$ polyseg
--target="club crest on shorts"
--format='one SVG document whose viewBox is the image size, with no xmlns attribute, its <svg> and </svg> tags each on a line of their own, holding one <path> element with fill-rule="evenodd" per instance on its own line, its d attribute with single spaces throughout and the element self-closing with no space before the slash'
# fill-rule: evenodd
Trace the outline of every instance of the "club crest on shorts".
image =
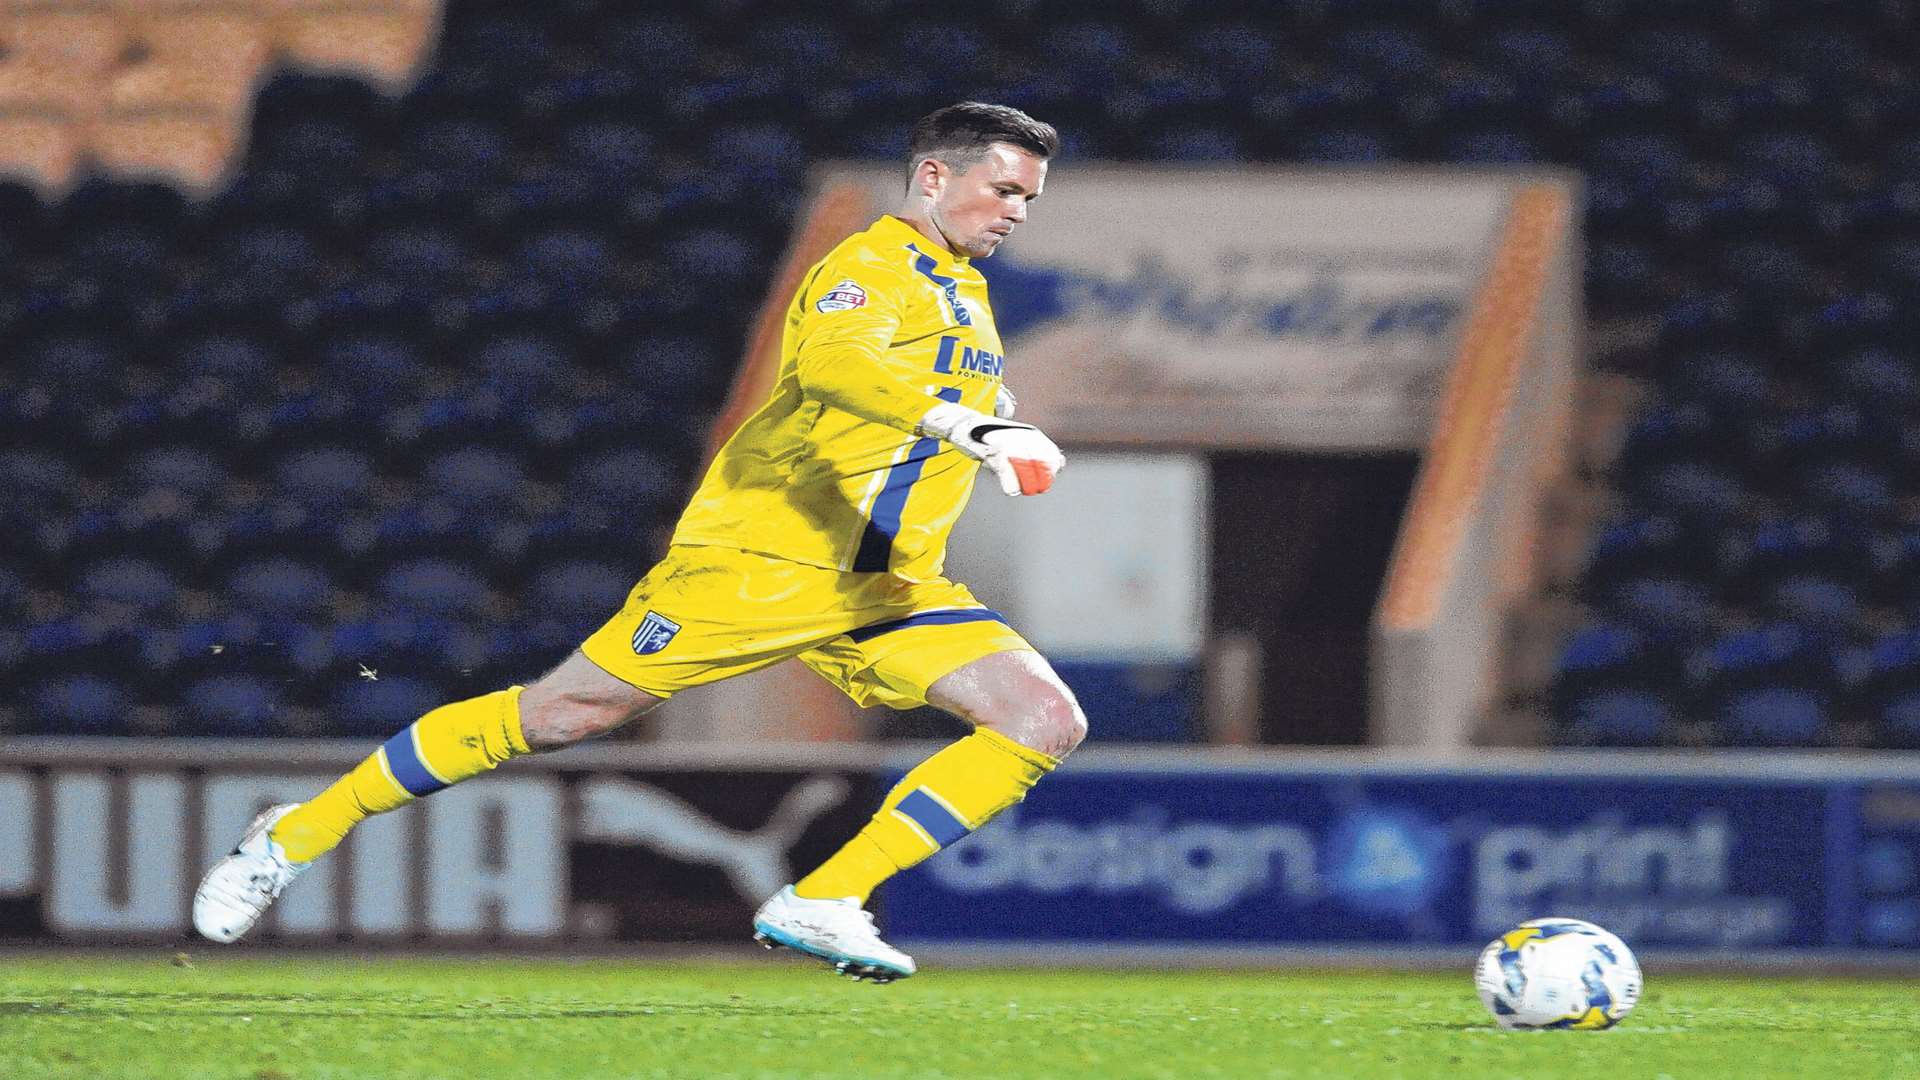
<svg viewBox="0 0 1920 1080">
<path fill-rule="evenodd" d="M 650 610 L 645 616 L 633 635 L 632 646 L 636 655 L 648 655 L 662 651 L 680 630 L 682 626 Z"/>
<path fill-rule="evenodd" d="M 849 310 L 865 306 L 868 300 L 866 291 L 851 278 L 846 278 L 837 283 L 817 300 L 815 306 L 817 311 L 828 312 Z"/>
</svg>

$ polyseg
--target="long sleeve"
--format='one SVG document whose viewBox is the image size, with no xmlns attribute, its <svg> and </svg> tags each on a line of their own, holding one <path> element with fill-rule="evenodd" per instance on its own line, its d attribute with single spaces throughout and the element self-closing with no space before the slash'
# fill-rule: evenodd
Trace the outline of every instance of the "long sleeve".
<svg viewBox="0 0 1920 1080">
<path fill-rule="evenodd" d="M 899 282 L 886 270 L 855 265 L 822 268 L 795 301 L 798 314 L 796 372 L 805 396 L 864 419 L 910 432 L 928 409 L 940 400 L 887 368 L 883 360 L 901 324 Z"/>
</svg>

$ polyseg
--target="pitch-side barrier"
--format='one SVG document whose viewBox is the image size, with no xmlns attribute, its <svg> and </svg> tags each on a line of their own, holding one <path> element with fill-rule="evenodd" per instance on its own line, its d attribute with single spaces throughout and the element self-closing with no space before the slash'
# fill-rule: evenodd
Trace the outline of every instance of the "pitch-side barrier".
<svg viewBox="0 0 1920 1080">
<path fill-rule="evenodd" d="M 1271 962 L 1457 958 L 1516 921 L 1549 914 L 1587 918 L 1611 927 L 1648 955 L 1735 965 L 1795 961 L 1920 965 L 1920 759 L 1897 755 L 1774 753 L 1481 752 L 1453 759 L 1382 751 L 1087 750 L 1004 816 L 881 890 L 882 918 L 893 938 L 930 953 L 1024 960 Z M 887 787 L 929 747 L 758 744 L 735 747 L 605 744 L 520 761 L 368 823 L 297 883 L 250 942 L 306 944 L 596 948 L 741 940 L 752 907 L 856 831 Z M 192 884 L 260 806 L 308 795 L 365 752 L 360 743 L 190 740 L 16 739 L 0 744 L 0 945 L 186 943 Z"/>
</svg>

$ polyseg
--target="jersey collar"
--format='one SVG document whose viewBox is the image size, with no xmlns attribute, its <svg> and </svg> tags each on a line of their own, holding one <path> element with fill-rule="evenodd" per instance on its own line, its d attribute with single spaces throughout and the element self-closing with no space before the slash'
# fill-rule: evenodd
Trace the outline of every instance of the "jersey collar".
<svg viewBox="0 0 1920 1080">
<path fill-rule="evenodd" d="M 871 230 L 889 241 L 896 241 L 902 245 L 913 244 L 919 251 L 936 260 L 936 265 L 963 269 L 970 268 L 970 260 L 966 257 L 953 252 L 933 241 L 904 220 L 891 214 L 885 214 L 880 217 Z"/>
</svg>

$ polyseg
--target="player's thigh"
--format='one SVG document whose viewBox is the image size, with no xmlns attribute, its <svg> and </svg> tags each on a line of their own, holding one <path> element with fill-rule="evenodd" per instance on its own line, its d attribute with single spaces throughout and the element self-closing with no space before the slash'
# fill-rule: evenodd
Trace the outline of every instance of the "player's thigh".
<svg viewBox="0 0 1920 1080">
<path fill-rule="evenodd" d="M 843 601 L 842 573 L 727 548 L 675 547 L 633 589 L 622 608 L 580 646 L 585 658 L 613 677 L 657 699 L 768 666 L 858 626 L 858 618 Z"/>
<path fill-rule="evenodd" d="M 552 670 L 524 688 L 520 696 L 521 727 L 530 747 L 538 750 L 565 746 L 614 729 L 647 712 L 662 699 L 613 676 L 577 649 Z"/>
</svg>

